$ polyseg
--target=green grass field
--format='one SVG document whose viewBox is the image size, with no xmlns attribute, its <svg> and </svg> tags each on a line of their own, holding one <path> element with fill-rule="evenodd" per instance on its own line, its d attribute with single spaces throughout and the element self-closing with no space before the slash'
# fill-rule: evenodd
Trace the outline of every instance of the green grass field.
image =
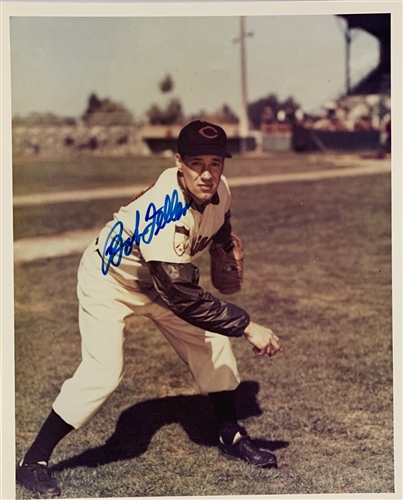
<svg viewBox="0 0 403 500">
<path fill-rule="evenodd" d="M 248 310 L 254 320 L 268 325 L 281 337 L 284 351 L 271 359 L 254 357 L 249 344 L 242 339 L 232 341 L 242 377 L 238 410 L 239 418 L 259 444 L 276 452 L 280 464 L 277 470 L 259 470 L 219 457 L 216 447 L 213 414 L 207 398 L 198 394 L 190 375 L 158 331 L 147 320 L 130 324 L 126 345 L 126 373 L 121 385 L 88 426 L 67 436 L 54 451 L 51 464 L 66 498 L 214 495 L 393 493 L 394 489 L 392 359 L 390 176 L 385 175 L 270 185 L 233 189 L 233 225 L 245 244 L 245 287 L 230 299 Z M 80 255 L 15 265 L 16 442 L 18 459 L 23 455 L 47 415 L 63 381 L 73 373 L 80 360 L 80 341 L 77 324 L 76 273 Z M 91 202 L 92 226 L 104 222 L 117 207 L 120 200 Z M 64 213 L 63 228 L 80 225 L 83 206 L 73 204 Z M 202 285 L 211 291 L 207 257 L 201 258 Z M 37 497 L 17 486 L 17 499 Z M 43 221 L 32 218 L 33 234 L 39 234 Z M 53 214 L 54 222 L 61 221 L 59 212 Z M 25 222 L 20 212 L 19 225 Z"/>
<path fill-rule="evenodd" d="M 56 159 L 16 159 L 13 163 L 13 189 L 14 195 L 54 191 L 59 192 L 77 189 L 97 188 L 108 186 L 124 186 L 131 184 L 152 182 L 164 169 L 175 166 L 175 159 L 158 156 L 143 157 L 120 157 L 112 158 L 77 156 L 76 158 Z M 255 158 L 236 156 L 226 162 L 225 176 L 229 177 L 265 174 L 270 173 L 299 172 L 319 170 L 333 165 L 335 156 L 314 153 L 301 155 L 291 152 L 281 152 L 279 153 L 267 153 L 263 156 Z M 341 153 L 337 157 L 344 157 Z"/>
<path fill-rule="evenodd" d="M 154 157 L 104 158 L 76 157 L 76 159 L 52 160 L 15 160 L 13 167 L 13 190 L 15 195 L 66 191 L 76 189 L 89 189 L 110 186 L 121 186 L 152 183 L 164 169 L 174 166 L 173 158 Z M 29 206 L 15 206 L 14 211 L 14 239 L 39 236 L 49 236 L 77 229 L 90 229 L 103 224 L 109 219 L 116 208 L 130 201 L 130 197 L 123 197 L 119 199 L 104 199 L 88 201 L 55 203 Z M 337 158 L 343 158 L 343 155 L 301 154 L 283 152 L 281 153 L 269 153 L 257 158 L 244 158 L 236 156 L 226 162 L 225 174 L 228 178 L 251 175 L 309 172 L 343 166 L 354 166 L 354 158 L 350 155 L 338 166 Z M 134 197 L 138 192 L 132 192 Z"/>
</svg>

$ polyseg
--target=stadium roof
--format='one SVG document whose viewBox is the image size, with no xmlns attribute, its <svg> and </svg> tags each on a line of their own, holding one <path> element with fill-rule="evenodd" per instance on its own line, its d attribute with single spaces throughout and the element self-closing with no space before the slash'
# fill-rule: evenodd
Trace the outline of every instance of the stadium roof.
<svg viewBox="0 0 403 500">
<path fill-rule="evenodd" d="M 391 33 L 391 18 L 390 14 L 341 14 L 337 16 L 344 18 L 347 23 L 349 29 L 359 28 L 366 31 L 374 36 L 379 40 L 380 46 L 380 52 L 379 65 L 350 90 L 350 95 L 381 94 L 390 94 L 391 82 L 390 84 L 391 61 L 390 35 Z"/>
<path fill-rule="evenodd" d="M 337 16 L 344 18 L 347 22 L 350 28 L 360 28 L 370 33 L 374 36 L 380 40 L 385 41 L 390 40 L 390 30 L 391 32 L 390 23 L 390 14 L 341 14 Z"/>
</svg>

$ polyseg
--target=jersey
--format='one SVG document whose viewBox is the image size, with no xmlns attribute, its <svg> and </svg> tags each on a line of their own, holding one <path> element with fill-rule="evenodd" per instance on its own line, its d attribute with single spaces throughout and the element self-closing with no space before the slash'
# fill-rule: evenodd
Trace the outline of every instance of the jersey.
<svg viewBox="0 0 403 500">
<path fill-rule="evenodd" d="M 202 208 L 198 207 L 187 194 L 181 184 L 176 167 L 164 171 L 155 183 L 128 204 L 119 210 L 101 231 L 98 240 L 98 249 L 102 256 L 102 269 L 103 273 L 113 272 L 126 280 L 136 280 L 146 283 L 152 283 L 146 262 L 155 261 L 182 264 L 191 263 L 207 249 L 213 237 L 223 225 L 230 206 L 230 192 L 226 178 L 222 176 L 217 192 L 211 201 Z"/>
</svg>

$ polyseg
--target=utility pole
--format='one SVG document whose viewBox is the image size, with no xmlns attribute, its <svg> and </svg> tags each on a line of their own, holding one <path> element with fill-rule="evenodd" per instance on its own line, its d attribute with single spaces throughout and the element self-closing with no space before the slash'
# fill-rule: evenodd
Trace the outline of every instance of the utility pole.
<svg viewBox="0 0 403 500">
<path fill-rule="evenodd" d="M 241 152 L 242 153 L 246 151 L 246 141 L 249 134 L 249 123 L 247 105 L 247 80 L 246 55 L 245 38 L 253 36 L 253 33 L 245 33 L 245 16 L 240 16 L 240 34 L 239 38 L 234 39 L 233 42 L 236 43 L 240 42 L 240 56 L 241 78 L 241 109 L 240 124 L 239 128 Z"/>
</svg>

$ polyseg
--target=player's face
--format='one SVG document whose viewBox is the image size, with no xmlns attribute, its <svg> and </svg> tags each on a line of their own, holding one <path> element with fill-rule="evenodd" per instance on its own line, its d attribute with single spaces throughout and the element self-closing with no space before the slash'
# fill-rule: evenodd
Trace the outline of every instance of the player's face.
<svg viewBox="0 0 403 500">
<path fill-rule="evenodd" d="M 182 159 L 177 153 L 176 158 L 177 168 L 183 173 L 183 180 L 186 188 L 191 193 L 198 204 L 208 201 L 213 197 L 218 188 L 224 167 L 224 160 L 223 156 L 211 155 L 186 156 Z"/>
</svg>

